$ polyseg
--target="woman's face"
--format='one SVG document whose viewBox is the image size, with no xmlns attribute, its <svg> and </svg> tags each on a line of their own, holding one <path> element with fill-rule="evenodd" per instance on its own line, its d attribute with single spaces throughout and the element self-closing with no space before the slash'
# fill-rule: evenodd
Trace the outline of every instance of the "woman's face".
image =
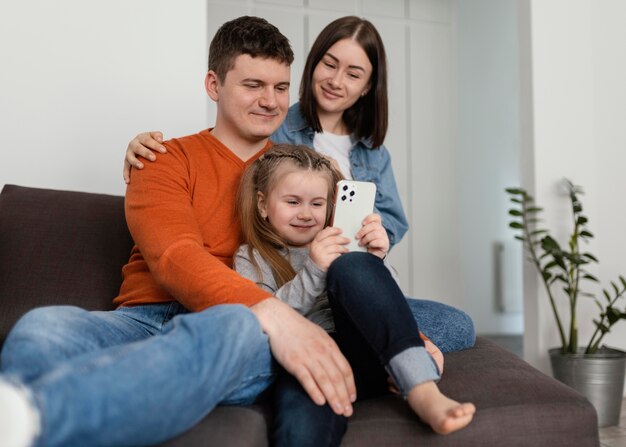
<svg viewBox="0 0 626 447">
<path fill-rule="evenodd" d="M 349 108 L 362 96 L 366 94 L 370 87 L 370 80 L 373 68 L 368 56 L 359 44 L 351 38 L 347 38 L 338 41 L 330 47 L 315 68 L 312 78 L 313 93 L 318 106 L 318 113 L 342 113 Z"/>
</svg>

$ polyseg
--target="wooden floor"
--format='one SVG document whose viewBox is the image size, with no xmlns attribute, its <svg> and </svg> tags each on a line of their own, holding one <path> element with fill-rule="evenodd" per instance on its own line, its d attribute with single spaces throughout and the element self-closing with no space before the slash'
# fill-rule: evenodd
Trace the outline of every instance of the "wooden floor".
<svg viewBox="0 0 626 447">
<path fill-rule="evenodd" d="M 626 397 L 622 402 L 622 407 L 620 417 L 620 421 L 618 426 L 601 428 L 599 432 L 601 445 L 603 447 L 626 447 Z"/>
</svg>

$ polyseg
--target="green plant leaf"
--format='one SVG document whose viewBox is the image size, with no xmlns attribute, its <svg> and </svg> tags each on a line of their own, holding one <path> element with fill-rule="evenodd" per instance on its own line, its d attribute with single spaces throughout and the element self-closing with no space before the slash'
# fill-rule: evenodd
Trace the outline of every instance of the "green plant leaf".
<svg viewBox="0 0 626 447">
<path fill-rule="evenodd" d="M 583 265 L 588 264 L 588 261 L 582 259 L 579 255 L 566 252 L 563 252 L 563 254 L 564 258 L 568 259 L 573 265 L 579 266 Z"/>
<path fill-rule="evenodd" d="M 577 225 L 583 225 L 587 223 L 588 221 L 588 219 L 584 216 L 581 215 L 580 217 L 579 215 L 576 221 Z"/>
<path fill-rule="evenodd" d="M 510 198 L 510 201 L 516 203 L 521 204 L 525 203 L 522 200 L 514 198 Z"/>
<path fill-rule="evenodd" d="M 526 193 L 526 192 L 524 189 L 516 187 L 512 187 L 504 189 L 506 192 L 513 195 L 522 195 Z"/>
<path fill-rule="evenodd" d="M 509 225 L 509 227 L 516 229 L 522 229 L 525 227 L 519 222 L 510 222 Z"/>
<path fill-rule="evenodd" d="M 598 259 L 596 257 L 589 253 L 585 253 L 581 255 L 588 259 L 597 263 L 598 261 Z"/>
<path fill-rule="evenodd" d="M 583 278 L 594 282 L 599 282 L 599 280 L 594 276 L 590 274 L 587 273 L 583 275 Z"/>
<path fill-rule="evenodd" d="M 517 240 L 522 241 L 522 242 L 526 240 L 526 238 L 524 236 L 516 235 L 513 237 Z"/>
<path fill-rule="evenodd" d="M 556 250 L 560 251 L 560 247 L 556 240 L 554 239 L 550 236 L 545 236 L 542 240 L 542 247 L 543 249 L 549 251 Z"/>
<path fill-rule="evenodd" d="M 522 212 L 516 209 L 510 209 L 509 211 L 509 215 L 516 216 L 518 217 L 523 215 Z"/>
<path fill-rule="evenodd" d="M 620 280 L 624 288 L 626 289 L 626 280 L 623 276 L 619 276 L 619 280 Z"/>
<path fill-rule="evenodd" d="M 581 237 L 589 238 L 593 238 L 595 236 L 592 233 L 586 230 L 583 230 L 580 234 Z"/>
<path fill-rule="evenodd" d="M 550 269 L 558 265 L 556 261 L 552 261 L 548 263 L 543 267 L 546 270 Z"/>
<path fill-rule="evenodd" d="M 566 267 L 563 257 L 559 255 L 561 254 L 556 253 L 554 255 L 553 253 L 553 258 L 561 269 L 566 270 L 567 270 L 567 265 Z"/>
<path fill-rule="evenodd" d="M 619 295 L 619 289 L 615 283 L 616 282 L 611 281 L 611 284 L 615 292 L 615 295 Z"/>
<path fill-rule="evenodd" d="M 600 322 L 596 320 L 593 320 L 593 321 L 596 325 L 596 327 L 600 330 L 602 334 L 609 332 L 609 328 Z"/>
<path fill-rule="evenodd" d="M 610 306 L 607 306 L 606 312 L 606 316 L 609 322 L 610 327 L 611 326 L 621 318 L 621 312 L 620 312 L 616 309 Z"/>
<path fill-rule="evenodd" d="M 603 294 L 608 302 L 610 303 L 612 301 L 610 296 L 608 292 L 604 289 L 603 290 Z"/>
<path fill-rule="evenodd" d="M 604 309 L 601 303 L 596 299 L 594 299 L 595 304 L 597 305 L 601 313 Z"/>
<path fill-rule="evenodd" d="M 538 229 L 536 230 L 535 230 L 530 233 L 532 237 L 533 236 L 540 235 L 540 234 L 544 234 L 548 233 L 548 230 Z"/>
<path fill-rule="evenodd" d="M 543 209 L 543 208 L 534 206 L 536 207 L 530 207 L 525 210 L 529 213 L 536 213 L 544 210 Z"/>
</svg>

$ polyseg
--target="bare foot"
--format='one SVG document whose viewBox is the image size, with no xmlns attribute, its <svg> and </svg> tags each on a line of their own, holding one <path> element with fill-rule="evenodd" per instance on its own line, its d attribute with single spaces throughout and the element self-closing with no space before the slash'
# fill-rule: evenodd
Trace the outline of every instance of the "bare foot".
<svg viewBox="0 0 626 447">
<path fill-rule="evenodd" d="M 475 406 L 471 403 L 460 403 L 448 398 L 440 392 L 437 386 L 434 382 L 426 382 L 415 387 L 411 390 L 408 396 L 408 402 L 414 412 L 436 432 L 440 434 L 448 434 L 461 429 L 468 425 L 471 421 L 476 410 Z"/>
</svg>

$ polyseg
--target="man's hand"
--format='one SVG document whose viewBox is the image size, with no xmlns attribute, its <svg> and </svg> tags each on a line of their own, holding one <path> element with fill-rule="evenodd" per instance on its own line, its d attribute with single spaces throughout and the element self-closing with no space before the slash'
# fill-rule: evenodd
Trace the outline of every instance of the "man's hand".
<svg viewBox="0 0 626 447">
<path fill-rule="evenodd" d="M 276 298 L 269 298 L 251 307 L 258 319 L 264 331 L 268 335 L 271 349 L 276 360 L 300 382 L 313 401 L 320 406 L 327 402 L 336 414 L 348 417 L 352 415 L 352 404 L 356 399 L 356 389 L 352 369 L 332 338 L 322 329 L 299 314 L 286 304 Z"/>
<path fill-rule="evenodd" d="M 365 217 L 362 223 L 362 228 L 357 232 L 356 237 L 359 241 L 359 245 L 362 246 L 367 247 L 367 252 L 375 255 L 382 259 L 385 257 L 389 249 L 390 243 L 386 232 L 382 224 L 381 216 L 375 213 L 373 213 Z"/>
<path fill-rule="evenodd" d="M 341 230 L 333 227 L 326 227 L 317 234 L 310 245 L 309 255 L 315 264 L 323 271 L 327 271 L 331 263 L 342 254 L 349 251 L 346 245 L 350 242 L 348 238 L 340 236 Z"/>
<path fill-rule="evenodd" d="M 156 159 L 155 151 L 162 153 L 167 153 L 166 147 L 161 144 L 163 141 L 163 134 L 158 131 L 141 133 L 134 137 L 129 143 L 126 152 L 123 171 L 123 177 L 126 184 L 130 183 L 130 175 L 131 167 L 138 169 L 143 169 L 144 165 L 137 157 L 141 157 L 150 161 L 155 161 Z"/>
</svg>

